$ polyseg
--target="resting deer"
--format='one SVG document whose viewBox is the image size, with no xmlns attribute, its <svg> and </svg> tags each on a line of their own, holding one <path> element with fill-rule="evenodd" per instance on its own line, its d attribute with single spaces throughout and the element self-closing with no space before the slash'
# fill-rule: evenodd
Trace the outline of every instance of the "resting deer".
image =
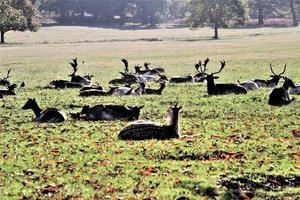
<svg viewBox="0 0 300 200">
<path fill-rule="evenodd" d="M 120 72 L 122 75 L 122 77 L 117 79 L 112 79 L 114 80 L 109 81 L 109 84 L 117 85 L 118 84 L 135 84 L 139 82 L 138 77 L 134 75 L 130 74 L 127 74 L 127 75 L 121 72 Z"/>
<path fill-rule="evenodd" d="M 203 82 L 205 79 L 206 74 L 205 73 L 207 70 L 207 65 L 209 61 L 209 58 L 206 58 L 203 65 L 203 70 L 199 70 L 201 67 L 202 63 L 200 60 L 199 62 L 195 64 L 195 68 L 198 73 L 194 76 L 194 82 Z"/>
<path fill-rule="evenodd" d="M 82 88 L 83 86 L 83 84 L 81 83 L 73 82 L 65 80 L 53 80 L 55 81 L 51 81 L 50 84 L 51 86 L 52 84 L 55 88 L 56 89 L 61 88 L 59 89 L 70 88 Z"/>
<path fill-rule="evenodd" d="M 144 94 L 152 94 L 161 95 L 163 91 L 165 88 L 166 84 L 165 82 L 161 82 L 160 84 L 160 88 L 156 89 L 147 88 L 144 90 Z"/>
<path fill-rule="evenodd" d="M 170 105 L 168 109 L 167 116 L 168 125 L 163 125 L 145 121 L 138 122 L 130 125 L 121 130 L 118 136 L 119 139 L 124 140 L 141 140 L 154 139 L 163 140 L 175 138 L 179 138 L 180 137 L 178 121 L 179 121 L 179 113 L 182 108 L 183 107 L 178 107 L 176 103 L 174 106 Z"/>
<path fill-rule="evenodd" d="M 286 65 L 284 66 L 284 70 L 280 74 L 276 74 L 273 70 L 272 68 L 272 64 L 270 62 L 270 69 L 273 75 L 269 76 L 272 77 L 271 79 L 267 80 L 258 79 L 254 79 L 253 81 L 258 84 L 259 87 L 274 87 L 278 85 L 280 78 L 283 78 L 282 74 L 283 75 L 285 73 L 286 69 Z"/>
<path fill-rule="evenodd" d="M 17 86 L 16 84 L 12 84 L 12 85 L 7 86 L 7 89 L 4 89 L 0 90 L 0 94 L 4 95 L 2 96 L 12 95 L 16 95 L 15 91 L 14 91 Z"/>
<path fill-rule="evenodd" d="M 23 110 L 32 109 L 36 116 L 35 121 L 41 123 L 51 123 L 62 122 L 66 120 L 65 114 L 61 111 L 55 108 L 50 108 L 43 110 L 39 107 L 35 99 L 29 98 L 25 105 L 22 108 Z"/>
<path fill-rule="evenodd" d="M 149 63 L 145 62 L 144 65 L 145 70 L 151 71 L 149 70 L 154 70 L 160 73 L 165 73 L 165 69 L 161 67 L 157 67 L 152 69 L 149 68 L 149 65 L 152 63 Z"/>
<path fill-rule="evenodd" d="M 101 104 L 92 107 L 86 106 L 83 107 L 82 111 L 78 114 L 73 114 L 73 118 L 75 116 L 80 118 L 81 119 L 93 121 L 102 120 L 109 120 L 107 121 L 114 120 L 124 120 L 128 121 L 137 120 L 139 119 L 140 111 L 144 106 L 127 106 L 111 104 Z"/>
<path fill-rule="evenodd" d="M 10 75 L 11 69 L 9 69 L 7 73 L 6 77 L 5 77 L 1 79 L 0 80 L 0 85 L 7 86 L 12 84 L 10 82 L 9 79 L 11 76 Z"/>
<path fill-rule="evenodd" d="M 274 88 L 272 92 L 270 93 L 269 98 L 268 104 L 271 105 L 276 106 L 280 106 L 289 104 L 293 101 L 296 99 L 292 99 L 289 96 L 288 91 L 290 87 L 293 88 L 295 88 L 296 87 L 293 81 L 292 80 L 287 78 L 288 77 L 283 77 L 284 81 L 283 86 L 279 88 Z"/>
<path fill-rule="evenodd" d="M 214 79 L 218 79 L 219 77 L 214 75 L 219 73 L 224 69 L 225 65 L 225 61 L 221 61 L 221 67 L 219 71 L 214 73 L 208 74 L 200 67 L 201 71 L 202 72 L 207 75 L 206 76 L 205 78 L 207 81 L 207 91 L 209 95 L 219 95 L 232 93 L 239 94 L 247 94 L 247 90 L 242 86 L 235 84 L 230 83 L 228 84 L 215 84 Z"/>
<path fill-rule="evenodd" d="M 90 90 L 103 90 L 103 87 L 98 85 L 94 85 L 90 86 L 85 86 L 80 89 L 80 92 Z"/>
</svg>

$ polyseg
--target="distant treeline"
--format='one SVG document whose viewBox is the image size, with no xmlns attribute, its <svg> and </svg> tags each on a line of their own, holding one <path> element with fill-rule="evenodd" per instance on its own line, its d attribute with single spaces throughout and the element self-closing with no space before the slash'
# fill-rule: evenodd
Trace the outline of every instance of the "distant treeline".
<svg viewBox="0 0 300 200">
<path fill-rule="evenodd" d="M 87 24 L 110 25 L 122 25 L 126 23 L 139 23 L 143 25 L 154 26 L 158 23 L 168 20 L 185 19 L 189 14 L 187 7 L 188 0 L 32 0 L 37 5 L 43 16 L 51 17 L 56 20 L 57 23 L 68 24 Z M 289 17 L 293 19 L 294 25 L 298 24 L 297 14 L 300 13 L 300 0 L 242 0 L 246 5 L 248 16 L 252 19 L 258 19 L 258 24 L 263 26 L 264 19 L 271 18 L 278 18 Z"/>
</svg>

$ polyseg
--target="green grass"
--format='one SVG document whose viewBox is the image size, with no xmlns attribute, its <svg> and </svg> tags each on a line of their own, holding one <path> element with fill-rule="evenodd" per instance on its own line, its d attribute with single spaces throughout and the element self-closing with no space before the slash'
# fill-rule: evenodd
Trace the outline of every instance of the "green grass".
<svg viewBox="0 0 300 200">
<path fill-rule="evenodd" d="M 5 98 L 0 104 L 0 134 L 0 191 L 2 199 L 15 199 L 19 197 L 38 198 L 62 198 L 89 199 L 93 198 L 108 199 L 122 198 L 127 199 L 174 199 L 181 196 L 185 196 L 191 199 L 207 199 L 206 191 L 212 188 L 218 193 L 217 199 L 223 199 L 228 195 L 228 191 L 217 183 L 223 177 L 243 177 L 250 174 L 259 181 L 262 174 L 291 176 L 300 174 L 300 156 L 299 139 L 292 136 L 292 131 L 300 129 L 300 107 L 299 98 L 291 105 L 279 108 L 268 106 L 267 102 L 270 89 L 262 89 L 243 96 L 232 95 L 207 97 L 205 84 L 169 84 L 162 96 L 108 97 L 80 98 L 76 89 L 66 90 L 43 89 L 52 79 L 66 79 L 71 72 L 71 68 L 68 63 L 73 56 L 85 61 L 79 69 L 80 74 L 89 73 L 95 75 L 94 80 L 106 88 L 108 81 L 119 76 L 118 71 L 122 70 L 121 58 L 127 58 L 132 66 L 148 61 L 155 65 L 165 66 L 168 76 L 190 74 L 195 73 L 193 65 L 200 59 L 210 57 L 209 71 L 216 71 L 220 68 L 219 60 L 227 60 L 227 65 L 221 74 L 217 82 L 231 82 L 242 81 L 254 78 L 269 78 L 269 63 L 272 62 L 275 71 L 281 71 L 284 64 L 288 66 L 286 75 L 300 83 L 299 28 L 274 28 L 221 30 L 221 40 L 215 41 L 210 39 L 212 32 L 209 28 L 193 31 L 186 29 L 123 30 L 76 27 L 48 27 L 34 33 L 11 32 L 7 34 L 7 44 L 0 46 L 0 72 L 3 76 L 8 69 L 12 68 L 12 81 L 19 83 L 25 80 L 27 87 L 17 89 L 18 96 Z M 76 106 L 91 105 L 104 102 L 134 105 L 145 105 L 140 118 L 164 123 L 164 118 L 169 102 L 178 101 L 183 107 L 180 117 L 181 139 L 167 141 L 145 141 L 135 142 L 118 141 L 117 134 L 128 122 L 89 122 L 69 120 L 61 124 L 37 124 L 32 122 L 33 112 L 20 110 L 28 97 L 35 97 L 42 108 L 57 107 L 67 112 L 80 111 Z M 287 187 L 276 191 L 256 190 L 255 199 L 291 197 L 300 198 L 300 188 Z M 243 157 L 227 159 L 194 159 L 206 155 L 212 155 L 217 151 L 241 153 Z M 149 42 L 152 37 L 160 41 Z"/>
</svg>

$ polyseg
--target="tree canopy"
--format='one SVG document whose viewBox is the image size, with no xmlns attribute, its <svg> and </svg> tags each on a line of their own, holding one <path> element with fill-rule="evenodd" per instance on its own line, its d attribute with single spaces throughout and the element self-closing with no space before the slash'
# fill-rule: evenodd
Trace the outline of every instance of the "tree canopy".
<svg viewBox="0 0 300 200">
<path fill-rule="evenodd" d="M 25 30 L 36 31 L 38 26 L 39 26 L 39 22 L 37 18 L 37 11 L 34 7 L 31 1 L 27 0 L 1 0 L 0 5 L 0 25 L 1 39 L 1 43 L 5 42 L 4 38 L 4 34 L 7 32 L 12 30 L 17 31 L 23 31 Z"/>
<path fill-rule="evenodd" d="M 233 25 L 244 25 L 246 18 L 246 10 L 244 5 L 242 1 L 238 0 L 189 0 L 188 7 L 190 14 L 188 21 L 193 28 L 204 26 L 209 26 L 213 25 L 215 30 L 214 39 L 219 39 L 218 32 L 218 28 Z"/>
</svg>

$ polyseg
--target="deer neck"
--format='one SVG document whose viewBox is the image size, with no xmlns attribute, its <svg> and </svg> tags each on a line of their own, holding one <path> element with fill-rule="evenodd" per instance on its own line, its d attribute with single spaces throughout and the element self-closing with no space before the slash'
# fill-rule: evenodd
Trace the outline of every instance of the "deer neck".
<svg viewBox="0 0 300 200">
<path fill-rule="evenodd" d="M 38 117 L 42 111 L 42 110 L 38 105 L 36 102 L 32 107 L 31 109 L 32 109 L 35 114 L 36 117 Z"/>
<path fill-rule="evenodd" d="M 176 113 L 172 113 L 170 116 L 169 126 L 177 133 L 178 133 L 179 127 L 178 123 L 179 119 L 179 114 L 177 111 Z"/>
<path fill-rule="evenodd" d="M 290 86 L 290 85 L 286 80 L 283 84 L 283 88 L 286 90 L 288 90 Z"/>
<path fill-rule="evenodd" d="M 207 89 L 209 94 L 213 94 L 215 90 L 215 83 L 213 78 L 208 78 L 207 81 Z"/>
<path fill-rule="evenodd" d="M 165 84 L 161 84 L 160 89 L 159 87 L 159 91 L 161 91 L 165 88 Z"/>
</svg>

